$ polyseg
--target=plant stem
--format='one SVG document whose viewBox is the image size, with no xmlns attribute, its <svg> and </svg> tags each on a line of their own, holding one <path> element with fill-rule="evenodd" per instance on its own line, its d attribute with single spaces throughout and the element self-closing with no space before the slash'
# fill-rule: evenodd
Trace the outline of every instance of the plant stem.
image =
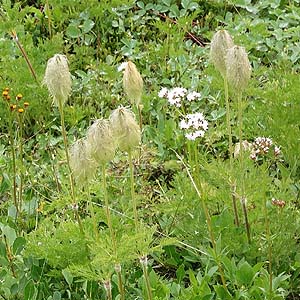
<svg viewBox="0 0 300 300">
<path fill-rule="evenodd" d="M 147 265 L 148 263 L 147 256 L 145 255 L 141 257 L 140 261 L 142 265 L 143 273 L 146 285 L 146 288 L 148 300 L 152 300 L 153 299 L 152 294 L 151 286 L 148 272 Z"/>
<path fill-rule="evenodd" d="M 81 232 L 82 234 L 84 233 L 81 220 L 78 211 L 77 206 L 78 204 L 76 200 L 75 193 L 75 189 L 74 178 L 70 163 L 69 153 L 68 148 L 67 134 L 66 133 L 64 118 L 64 112 L 62 102 L 62 100 L 58 98 L 59 110 L 61 118 L 61 130 L 63 138 L 65 152 L 68 170 L 69 172 L 69 178 L 71 189 L 71 195 L 73 203 L 76 207 L 74 211 L 75 211 L 75 215 Z"/>
<path fill-rule="evenodd" d="M 116 255 L 116 243 L 115 236 L 112 224 L 110 210 L 109 205 L 107 188 L 106 175 L 106 169 L 104 165 L 102 167 L 102 173 L 103 189 L 104 193 L 105 209 L 107 220 L 108 226 L 110 233 L 112 244 L 114 254 Z"/>
<path fill-rule="evenodd" d="M 241 203 L 243 211 L 245 222 L 246 231 L 248 243 L 250 244 L 251 242 L 250 225 L 249 225 L 247 209 L 246 202 L 246 198 L 244 197 L 241 198 Z"/>
<path fill-rule="evenodd" d="M 34 70 L 30 61 L 26 52 L 20 43 L 17 35 L 15 31 L 12 31 L 11 34 L 14 40 L 22 54 L 30 70 L 30 71 L 36 82 L 38 82 L 36 74 Z"/>
<path fill-rule="evenodd" d="M 107 296 L 107 300 L 112 300 L 112 293 L 111 282 L 109 278 L 108 280 L 104 281 L 104 286 Z"/>
<path fill-rule="evenodd" d="M 134 183 L 134 172 L 132 155 L 132 151 L 130 149 L 128 152 L 129 162 L 130 174 L 130 178 L 131 196 L 131 197 L 133 209 L 134 216 L 135 228 L 136 232 L 138 232 L 138 218 L 137 205 L 135 196 Z"/>
<path fill-rule="evenodd" d="M 120 294 L 120 300 L 125 300 L 125 294 L 123 280 L 122 278 L 121 267 L 120 265 L 115 265 L 115 269 L 118 277 L 118 287 Z"/>
<path fill-rule="evenodd" d="M 272 271 L 272 243 L 271 239 L 270 220 L 268 214 L 266 203 L 266 201 L 264 201 L 264 209 L 265 219 L 266 233 L 266 237 L 268 244 L 268 257 L 269 265 L 268 263 L 269 281 L 269 300 L 272 300 L 273 286 L 272 282 L 273 278 Z"/>
<path fill-rule="evenodd" d="M 225 290 L 229 290 L 227 288 L 225 279 L 223 269 L 219 260 L 216 247 L 216 244 L 212 227 L 211 218 L 208 210 L 203 197 L 200 192 L 189 170 L 186 165 L 183 161 L 181 157 L 178 154 L 177 156 L 183 164 L 191 181 L 194 188 L 198 196 L 201 201 L 202 207 L 204 211 L 206 219 L 206 221 L 210 237 L 218 268 L 223 286 Z"/>
<path fill-rule="evenodd" d="M 89 205 L 89 210 L 91 214 L 93 225 L 94 234 L 97 242 L 99 239 L 99 234 L 98 232 L 96 219 L 94 209 L 93 204 L 91 200 L 89 185 L 88 183 L 87 186 L 86 190 L 87 194 L 87 197 Z"/>
<path fill-rule="evenodd" d="M 19 147 L 19 156 L 20 168 L 20 172 L 19 176 L 20 176 L 19 182 L 20 180 L 19 187 L 18 201 L 19 207 L 19 211 L 22 211 L 22 204 L 23 198 L 22 200 L 23 188 L 23 170 L 24 166 L 23 155 L 23 119 L 22 115 L 18 115 L 18 119 L 19 131 L 18 137 Z"/>
<path fill-rule="evenodd" d="M 102 167 L 102 176 L 105 205 L 105 209 L 107 220 L 108 228 L 109 228 L 113 251 L 115 258 L 116 260 L 117 258 L 117 249 L 115 233 L 113 229 L 113 225 L 112 224 L 110 210 L 109 205 L 107 188 L 106 175 L 106 169 L 104 164 Z M 118 278 L 118 287 L 120 294 L 120 298 L 121 300 L 125 300 L 125 296 L 123 282 L 121 272 L 121 265 L 119 264 L 115 264 L 115 268 Z"/>
<path fill-rule="evenodd" d="M 230 176 L 232 175 L 233 165 L 233 145 L 232 140 L 231 119 L 231 113 L 229 99 L 228 86 L 228 82 L 226 77 L 224 77 L 224 91 L 225 95 L 226 111 L 226 121 L 228 134 L 229 154 L 230 172 Z M 235 184 L 233 184 L 232 186 L 231 184 L 232 198 L 232 202 L 234 214 L 235 221 L 235 225 L 239 227 L 239 219 L 236 201 L 235 190 Z"/>
<path fill-rule="evenodd" d="M 17 176 L 16 159 L 16 155 L 14 143 L 13 133 L 12 124 L 12 120 L 9 120 L 9 127 L 8 125 L 9 133 L 9 140 L 11 148 L 12 159 L 13 177 L 13 197 L 14 205 L 16 209 L 16 218 L 17 218 L 20 212 L 19 211 L 18 199 L 17 194 L 17 182 L 16 180 Z"/>
<path fill-rule="evenodd" d="M 251 244 L 250 225 L 248 219 L 246 203 L 245 190 L 245 179 L 244 162 L 244 158 L 243 137 L 243 117 L 242 119 L 243 112 L 242 93 L 238 93 L 237 95 L 238 109 L 238 117 L 239 139 L 240 149 L 239 156 L 240 170 L 239 174 L 240 178 L 240 197 L 245 221 L 245 225 L 248 243 Z"/>
<path fill-rule="evenodd" d="M 13 263 L 13 257 L 10 246 L 9 245 L 7 239 L 5 235 L 2 236 L 4 236 L 4 240 L 6 249 L 7 257 L 9 262 L 10 268 L 12 272 L 14 278 L 16 278 L 17 277 L 15 271 Z"/>
<path fill-rule="evenodd" d="M 137 106 L 139 118 L 139 123 L 141 133 L 142 131 L 143 124 L 142 111 L 142 105 L 138 104 Z"/>
<path fill-rule="evenodd" d="M 51 21 L 51 11 L 50 9 L 49 2 L 50 1 L 46 0 L 46 8 L 45 10 L 47 18 L 48 24 L 48 28 L 50 40 L 52 39 Z"/>
</svg>

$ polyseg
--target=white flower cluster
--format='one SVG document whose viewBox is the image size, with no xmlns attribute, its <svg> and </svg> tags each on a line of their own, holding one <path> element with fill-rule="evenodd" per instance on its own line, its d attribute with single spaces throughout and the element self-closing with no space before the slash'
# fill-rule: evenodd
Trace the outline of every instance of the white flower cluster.
<svg viewBox="0 0 300 300">
<path fill-rule="evenodd" d="M 271 138 L 261 137 L 257 137 L 252 144 L 252 148 L 251 152 L 250 157 L 252 160 L 256 160 L 259 156 L 263 156 L 269 153 L 270 148 L 273 146 L 274 146 L 274 153 L 275 157 L 279 156 L 281 152 L 280 147 L 273 145 L 273 142 Z"/>
<path fill-rule="evenodd" d="M 192 114 L 188 114 L 181 120 L 179 125 L 181 129 L 188 130 L 188 131 L 185 135 L 186 138 L 194 141 L 196 138 L 204 136 L 205 132 L 208 128 L 208 123 L 203 114 L 199 112 L 198 113 Z"/>
<path fill-rule="evenodd" d="M 201 94 L 197 92 L 194 91 L 188 92 L 186 88 L 176 87 L 170 90 L 165 87 L 163 87 L 157 95 L 161 98 L 166 98 L 168 101 L 170 105 L 175 105 L 176 107 L 180 107 L 182 102 L 182 101 L 186 100 L 190 102 L 200 98 Z"/>
</svg>

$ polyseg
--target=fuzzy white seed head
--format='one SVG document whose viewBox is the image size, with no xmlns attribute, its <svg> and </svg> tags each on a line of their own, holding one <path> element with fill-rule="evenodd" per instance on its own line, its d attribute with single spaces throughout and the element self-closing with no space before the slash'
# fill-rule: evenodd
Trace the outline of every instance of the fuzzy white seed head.
<svg viewBox="0 0 300 300">
<path fill-rule="evenodd" d="M 143 90 L 143 80 L 141 76 L 134 63 L 130 61 L 129 60 L 125 66 L 125 68 L 123 76 L 123 84 L 124 90 L 128 98 L 131 103 L 136 105 L 137 106 L 140 104 Z"/>
<path fill-rule="evenodd" d="M 69 73 L 68 61 L 65 55 L 56 54 L 48 60 L 43 82 L 47 87 L 50 94 L 53 98 L 54 102 L 58 107 L 63 106 L 71 92 L 71 87 L 72 85 L 70 71 Z"/>
<path fill-rule="evenodd" d="M 251 76 L 251 66 L 249 62 L 247 54 L 244 47 L 235 46 L 227 50 L 226 61 L 226 67 L 227 71 L 226 74 L 228 82 L 233 89 L 234 93 L 241 93 L 247 86 Z"/>
<path fill-rule="evenodd" d="M 85 139 L 82 139 L 78 140 L 71 146 L 70 151 L 70 164 L 75 180 L 77 184 L 82 185 L 90 179 L 92 178 L 96 170 L 96 163 L 92 159 L 88 157 L 87 152 L 87 146 L 86 141 Z"/>
<path fill-rule="evenodd" d="M 103 165 L 113 159 L 115 154 L 115 145 L 114 138 L 112 134 L 112 129 L 109 121 L 104 119 L 98 119 L 91 125 L 87 131 L 87 152 L 89 156 L 99 164 Z"/>
<path fill-rule="evenodd" d="M 226 75 L 226 65 L 225 60 L 227 52 L 228 49 L 234 46 L 234 44 L 232 38 L 229 33 L 225 30 L 219 30 L 219 31 L 215 33 L 211 41 L 210 52 L 210 58 L 213 63 L 215 67 L 221 74 L 224 78 Z"/>
<path fill-rule="evenodd" d="M 140 128 L 135 119 L 135 117 L 132 111 L 124 107 L 119 107 L 111 113 L 110 117 L 110 121 L 112 126 L 113 134 L 117 140 L 118 146 L 121 151 L 125 151 L 129 152 L 134 148 L 138 146 L 141 140 L 141 133 Z"/>
</svg>

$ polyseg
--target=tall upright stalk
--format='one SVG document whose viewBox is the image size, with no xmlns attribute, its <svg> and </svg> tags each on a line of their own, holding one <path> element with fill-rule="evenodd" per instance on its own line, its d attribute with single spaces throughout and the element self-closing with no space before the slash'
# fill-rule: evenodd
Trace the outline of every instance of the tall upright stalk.
<svg viewBox="0 0 300 300">
<path fill-rule="evenodd" d="M 75 182 L 73 174 L 70 163 L 69 149 L 68 144 L 67 136 L 65 126 L 64 116 L 64 112 L 63 108 L 62 101 L 61 99 L 58 99 L 58 104 L 61 120 L 61 131 L 63 139 L 66 158 L 69 175 L 69 178 L 71 190 L 71 195 L 74 206 L 76 207 L 74 211 L 75 211 L 75 215 L 80 229 L 81 233 L 84 233 L 81 220 L 77 209 L 78 203 L 76 199 L 75 192 Z"/>
<path fill-rule="evenodd" d="M 102 165 L 102 177 L 104 196 L 105 205 L 105 209 L 107 220 L 108 226 L 112 243 L 113 252 L 115 256 L 116 258 L 117 256 L 117 249 L 115 233 L 113 228 L 110 211 L 109 204 L 107 187 L 106 174 L 106 170 L 105 165 Z M 117 274 L 118 278 L 118 287 L 120 294 L 120 298 L 121 300 L 125 300 L 125 294 L 123 281 L 121 271 L 121 266 L 119 263 L 115 263 L 115 270 Z"/>
<path fill-rule="evenodd" d="M 22 114 L 23 113 L 19 114 L 17 120 L 18 118 L 19 133 L 18 131 L 19 153 L 19 162 L 20 166 L 19 181 L 19 190 L 18 197 L 19 211 L 22 211 L 22 206 L 23 198 L 22 200 L 23 190 L 23 170 L 24 166 L 23 155 L 23 118 Z"/>
<path fill-rule="evenodd" d="M 132 203 L 134 216 L 135 228 L 136 233 L 138 233 L 139 229 L 139 224 L 137 208 L 134 186 L 134 172 L 132 155 L 132 151 L 131 148 L 128 152 L 129 161 L 130 175 L 131 196 Z M 140 259 L 140 261 L 142 265 L 143 273 L 145 281 L 147 293 L 148 300 L 153 300 L 152 293 L 147 267 L 147 257 L 146 255 L 142 255 Z"/>
<path fill-rule="evenodd" d="M 128 152 L 129 163 L 130 173 L 130 187 L 132 204 L 134 216 L 135 228 L 136 232 L 138 232 L 138 222 L 139 224 L 138 217 L 137 206 L 135 194 L 134 181 L 134 171 L 132 153 L 132 151 L 131 148 Z"/>
<path fill-rule="evenodd" d="M 220 260 L 219 262 L 218 254 L 217 252 L 215 239 L 212 227 L 211 218 L 209 212 L 205 203 L 204 198 L 194 180 L 194 179 L 185 163 L 183 161 L 181 157 L 177 155 L 179 159 L 180 159 L 184 166 L 190 179 L 193 186 L 201 202 L 203 210 L 205 214 L 207 226 L 210 237 L 211 242 L 215 257 L 218 268 L 220 275 L 222 284 L 225 290 L 227 290 L 227 288 L 223 269 Z"/>
<path fill-rule="evenodd" d="M 12 158 L 13 179 L 13 199 L 14 205 L 16 209 L 16 218 L 18 217 L 19 213 L 20 213 L 19 208 L 17 193 L 17 175 L 16 156 L 14 140 L 12 124 L 12 117 L 11 120 L 9 120 L 8 128 L 9 132 L 8 132 Z"/>
<path fill-rule="evenodd" d="M 245 188 L 245 177 L 244 162 L 244 158 L 243 137 L 243 120 L 242 116 L 243 114 L 243 110 L 242 93 L 238 93 L 237 95 L 238 111 L 238 120 L 239 142 L 240 149 L 239 156 L 239 162 L 240 168 L 239 172 L 240 180 L 240 199 L 244 216 L 246 233 L 248 242 L 250 245 L 251 241 L 250 226 L 248 219 L 248 215 L 246 203 Z"/>
<path fill-rule="evenodd" d="M 224 81 L 224 91 L 225 95 L 226 111 L 226 120 L 228 136 L 229 151 L 230 175 L 231 176 L 233 169 L 233 144 L 232 140 L 231 119 L 231 113 L 229 99 L 228 86 L 228 82 L 226 77 L 225 76 L 223 77 Z M 236 226 L 239 226 L 239 219 L 236 201 L 235 188 L 235 183 L 233 183 L 232 185 L 231 183 L 232 205 L 233 205 L 234 217 Z"/>
</svg>

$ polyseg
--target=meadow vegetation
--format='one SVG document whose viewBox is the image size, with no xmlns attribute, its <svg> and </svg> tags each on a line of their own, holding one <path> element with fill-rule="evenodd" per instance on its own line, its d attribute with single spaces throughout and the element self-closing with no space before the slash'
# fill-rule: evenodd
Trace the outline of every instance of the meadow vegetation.
<svg viewBox="0 0 300 300">
<path fill-rule="evenodd" d="M 118 299 L 179 300 L 261 300 L 300 299 L 300 75 L 300 0 L 229 1 L 157 0 L 76 1 L 72 0 L 18 1 L 2 0 L 0 8 L 0 85 L 1 89 L 0 114 L 0 300 Z"/>
</svg>

